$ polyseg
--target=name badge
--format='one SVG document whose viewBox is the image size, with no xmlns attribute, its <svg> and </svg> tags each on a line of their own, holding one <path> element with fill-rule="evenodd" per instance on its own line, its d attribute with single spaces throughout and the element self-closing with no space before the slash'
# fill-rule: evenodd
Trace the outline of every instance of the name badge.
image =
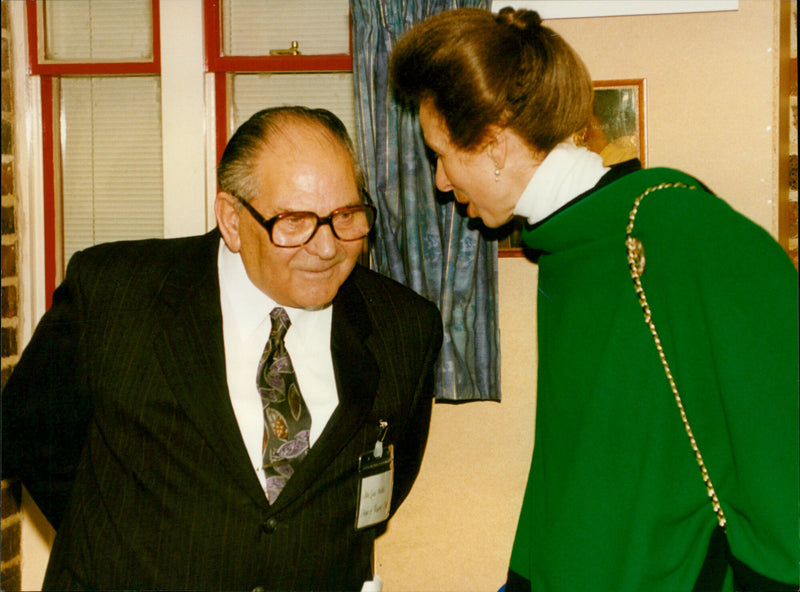
<svg viewBox="0 0 800 592">
<path fill-rule="evenodd" d="M 363 454 L 359 458 L 359 474 L 360 478 L 359 493 L 356 515 L 356 528 L 360 529 L 375 525 L 389 518 L 393 485 L 393 445 L 384 446 L 380 441 L 380 446 L 376 445 L 375 449 Z"/>
</svg>

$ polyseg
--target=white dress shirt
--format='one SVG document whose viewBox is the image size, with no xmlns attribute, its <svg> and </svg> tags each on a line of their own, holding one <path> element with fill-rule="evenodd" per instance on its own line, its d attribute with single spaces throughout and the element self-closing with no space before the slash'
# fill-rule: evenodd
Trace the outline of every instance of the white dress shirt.
<svg viewBox="0 0 800 592">
<path fill-rule="evenodd" d="M 250 281 L 239 254 L 231 252 L 221 239 L 218 254 L 218 265 L 227 381 L 232 404 L 241 434 L 255 471 L 264 489 L 265 477 L 262 468 L 262 447 L 264 420 L 261 398 L 256 386 L 256 378 L 259 361 L 271 330 L 270 311 L 278 305 Z M 283 306 L 290 318 L 291 324 L 285 336 L 285 344 L 293 365 L 301 392 L 311 415 L 310 446 L 315 443 L 337 406 L 338 399 L 330 345 L 332 317 L 332 306 L 312 311 Z"/>
</svg>

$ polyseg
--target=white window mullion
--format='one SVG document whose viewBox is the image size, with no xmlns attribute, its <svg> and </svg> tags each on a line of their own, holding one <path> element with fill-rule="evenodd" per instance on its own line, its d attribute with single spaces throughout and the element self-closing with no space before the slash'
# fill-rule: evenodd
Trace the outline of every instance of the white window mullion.
<svg viewBox="0 0 800 592">
<path fill-rule="evenodd" d="M 45 279 L 45 247 L 43 239 L 45 232 L 43 193 L 43 143 L 41 115 L 42 111 L 40 77 L 27 75 L 28 64 L 25 40 L 27 35 L 25 11 L 25 2 L 6 2 L 2 9 L 8 11 L 12 39 L 14 44 L 11 52 L 13 84 L 14 124 L 14 150 L 16 179 L 18 236 L 20 317 L 19 332 L 20 349 L 27 345 L 39 320 L 46 310 Z M 22 589 L 34 589 L 41 586 L 41 580 L 29 580 L 23 570 Z M 26 558 L 33 555 L 23 548 Z M 28 542 L 23 536 L 23 546 Z"/>
<path fill-rule="evenodd" d="M 160 2 L 162 118 L 164 222 L 164 237 L 172 237 L 203 233 L 215 224 L 213 219 L 207 219 L 206 157 L 207 133 L 213 134 L 213 120 L 209 120 L 205 100 L 203 48 L 203 4 L 195 0 L 170 0 Z M 216 164 L 209 161 L 208 166 L 213 168 Z"/>
</svg>

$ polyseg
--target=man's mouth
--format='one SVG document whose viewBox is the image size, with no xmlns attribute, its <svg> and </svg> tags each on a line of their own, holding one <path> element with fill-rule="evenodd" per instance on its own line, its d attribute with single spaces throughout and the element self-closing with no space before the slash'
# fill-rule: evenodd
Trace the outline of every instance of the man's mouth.
<svg viewBox="0 0 800 592">
<path fill-rule="evenodd" d="M 301 270 L 306 273 L 318 275 L 319 274 L 324 274 L 332 272 L 335 269 L 336 265 L 329 265 L 329 266 L 318 268 L 305 268 Z"/>
</svg>

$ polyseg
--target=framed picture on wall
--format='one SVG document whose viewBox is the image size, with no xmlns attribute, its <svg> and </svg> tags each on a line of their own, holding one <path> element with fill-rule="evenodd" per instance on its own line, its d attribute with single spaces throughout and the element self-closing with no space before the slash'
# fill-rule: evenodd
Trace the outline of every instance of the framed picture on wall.
<svg viewBox="0 0 800 592">
<path fill-rule="evenodd" d="M 594 81 L 595 92 L 592 116 L 588 126 L 575 135 L 574 140 L 576 144 L 583 146 L 603 157 L 603 164 L 608 166 L 636 158 L 646 167 L 645 83 L 644 79 L 631 79 L 627 80 Z M 525 256 L 521 240 L 522 221 L 515 220 L 496 232 L 498 237 L 498 256 L 503 257 Z"/>
</svg>

